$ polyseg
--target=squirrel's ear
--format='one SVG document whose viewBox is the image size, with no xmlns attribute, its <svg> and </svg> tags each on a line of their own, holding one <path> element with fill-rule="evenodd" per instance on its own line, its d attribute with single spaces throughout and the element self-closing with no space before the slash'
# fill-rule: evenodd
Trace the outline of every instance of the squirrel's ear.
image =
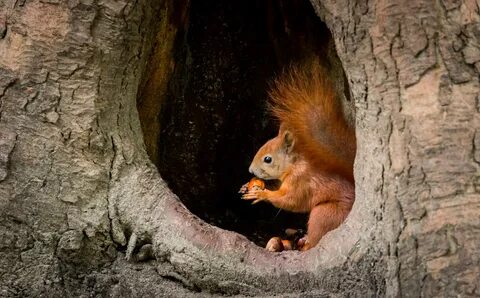
<svg viewBox="0 0 480 298">
<path fill-rule="evenodd" d="M 282 134 L 282 140 L 283 140 L 282 144 L 285 151 L 285 152 L 289 153 L 292 151 L 294 143 L 294 139 L 292 133 L 288 130 L 284 130 Z"/>
</svg>

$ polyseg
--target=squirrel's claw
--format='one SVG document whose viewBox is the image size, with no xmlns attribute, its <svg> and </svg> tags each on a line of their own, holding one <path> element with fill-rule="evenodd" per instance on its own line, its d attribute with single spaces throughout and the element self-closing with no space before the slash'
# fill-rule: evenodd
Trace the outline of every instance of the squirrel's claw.
<svg viewBox="0 0 480 298">
<path fill-rule="evenodd" d="M 248 191 L 248 183 L 245 183 L 245 184 L 241 186 L 240 190 L 237 192 L 241 194 L 246 194 Z"/>
<path fill-rule="evenodd" d="M 248 192 L 249 193 L 244 193 L 246 194 L 242 195 L 242 199 L 247 200 L 253 200 L 257 199 L 257 195 L 256 193 Z"/>
<path fill-rule="evenodd" d="M 256 200 L 252 202 L 252 206 L 253 205 L 257 203 L 266 200 L 262 198 L 257 198 Z"/>
</svg>

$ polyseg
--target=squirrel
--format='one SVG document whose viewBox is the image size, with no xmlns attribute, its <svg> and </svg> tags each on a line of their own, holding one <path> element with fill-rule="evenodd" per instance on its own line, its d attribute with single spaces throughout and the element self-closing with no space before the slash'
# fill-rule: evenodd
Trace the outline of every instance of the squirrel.
<svg viewBox="0 0 480 298">
<path fill-rule="evenodd" d="M 280 186 L 277 190 L 259 189 L 248 189 L 242 186 L 243 194 L 242 199 L 257 202 L 266 201 L 278 208 L 294 212 L 309 213 L 306 239 L 301 250 L 307 250 L 315 246 L 326 233 L 336 228 L 345 220 L 351 209 L 355 199 L 353 168 L 356 150 L 356 141 L 354 129 L 347 121 L 341 104 L 337 97 L 332 81 L 327 78 L 325 70 L 316 59 L 312 62 L 295 65 L 274 80 L 269 92 L 270 102 L 270 110 L 280 123 L 278 135 L 264 144 L 256 154 L 249 168 L 250 173 L 263 180 L 279 180 Z"/>
</svg>

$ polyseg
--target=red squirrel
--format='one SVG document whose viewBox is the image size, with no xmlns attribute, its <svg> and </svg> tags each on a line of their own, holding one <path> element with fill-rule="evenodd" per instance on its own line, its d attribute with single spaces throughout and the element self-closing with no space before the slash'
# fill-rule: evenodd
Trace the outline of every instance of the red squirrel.
<svg viewBox="0 0 480 298">
<path fill-rule="evenodd" d="M 270 110 L 280 123 L 279 134 L 264 144 L 256 154 L 249 168 L 250 173 L 261 179 L 268 180 L 280 180 L 280 187 L 276 190 L 260 189 L 256 188 L 244 191 L 242 198 L 254 202 L 267 201 L 278 208 L 295 212 L 309 213 L 306 239 L 301 250 L 313 248 L 326 233 L 338 227 L 345 219 L 351 210 L 355 197 L 353 173 L 353 166 L 356 149 L 356 141 L 354 129 L 346 119 L 340 102 L 336 96 L 334 86 L 316 59 L 314 62 L 293 66 L 275 80 L 269 93 L 270 101 Z"/>
</svg>

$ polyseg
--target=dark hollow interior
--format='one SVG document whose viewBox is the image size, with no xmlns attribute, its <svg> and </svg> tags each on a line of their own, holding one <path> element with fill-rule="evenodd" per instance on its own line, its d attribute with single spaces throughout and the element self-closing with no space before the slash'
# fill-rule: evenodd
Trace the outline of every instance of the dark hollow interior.
<svg viewBox="0 0 480 298">
<path fill-rule="evenodd" d="M 320 56 L 327 67 L 338 68 L 339 62 L 334 50 L 330 33 L 323 22 L 318 18 L 308 0 L 193 0 L 171 5 L 173 9 L 186 10 L 176 15 L 186 15 L 183 26 L 176 35 L 175 39 L 172 68 L 169 74 L 167 91 L 159 97 L 157 106 L 158 114 L 154 121 L 159 121 L 160 133 L 155 136 L 158 140 L 148 140 L 156 147 L 155 156 L 151 156 L 169 186 L 192 212 L 207 222 L 222 228 L 239 232 L 262 247 L 270 237 L 282 234 L 285 228 L 305 228 L 307 215 L 281 211 L 266 203 L 253 205 L 240 199 L 239 188 L 251 178 L 248 168 L 252 158 L 261 145 L 276 134 L 278 124 L 270 117 L 266 109 L 268 84 L 283 68 L 296 61 L 304 59 L 313 53 Z M 150 125 L 143 120 L 140 112 L 143 127 Z M 152 80 L 147 73 L 145 80 Z M 141 93 L 137 102 L 142 102 Z"/>
</svg>

